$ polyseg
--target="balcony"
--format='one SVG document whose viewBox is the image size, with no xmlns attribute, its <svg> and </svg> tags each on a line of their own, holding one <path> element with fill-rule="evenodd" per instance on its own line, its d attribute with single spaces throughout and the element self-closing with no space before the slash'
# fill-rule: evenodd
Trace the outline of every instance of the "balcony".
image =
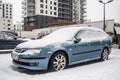
<svg viewBox="0 0 120 80">
<path fill-rule="evenodd" d="M 79 0 L 82 2 L 88 2 L 85 0 Z"/>
<path fill-rule="evenodd" d="M 58 2 L 58 4 L 70 5 L 70 3 L 68 2 Z"/>
<path fill-rule="evenodd" d="M 23 10 L 22 13 L 23 14 L 26 12 Z"/>
<path fill-rule="evenodd" d="M 23 7 L 22 5 L 22 9 L 25 9 L 24 5 Z"/>
<path fill-rule="evenodd" d="M 22 1 L 23 6 L 24 5 L 24 1 Z"/>
</svg>

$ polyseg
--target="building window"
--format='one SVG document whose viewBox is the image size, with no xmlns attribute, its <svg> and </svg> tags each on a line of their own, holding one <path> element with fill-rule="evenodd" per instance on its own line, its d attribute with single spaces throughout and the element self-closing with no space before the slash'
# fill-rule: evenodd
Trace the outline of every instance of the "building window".
<svg viewBox="0 0 120 80">
<path fill-rule="evenodd" d="M 23 3 L 26 5 L 27 5 L 27 3 Z"/>
<path fill-rule="evenodd" d="M 40 13 L 44 13 L 44 12 L 41 8 Z"/>
<path fill-rule="evenodd" d="M 25 12 L 24 14 L 26 15 L 28 13 Z"/>
<path fill-rule="evenodd" d="M 47 10 L 47 6 L 46 4 L 46 8 Z"/>
<path fill-rule="evenodd" d="M 50 6 L 50 9 L 52 9 L 52 6 Z"/>
<path fill-rule="evenodd" d="M 52 5 L 52 1 L 50 1 L 51 6 Z"/>
<path fill-rule="evenodd" d="M 57 10 L 56 6 L 55 8 L 54 6 L 54 10 Z"/>
<path fill-rule="evenodd" d="M 57 5 L 56 1 L 55 3 L 54 1 L 54 5 Z"/>
<path fill-rule="evenodd" d="M 46 4 L 47 2 L 47 0 L 46 0 Z"/>
<path fill-rule="evenodd" d="M 54 15 L 57 15 L 56 11 L 55 13 L 54 11 Z"/>
<path fill-rule="evenodd" d="M 9 12 L 12 13 L 12 11 Z"/>
<path fill-rule="evenodd" d="M 9 23 L 8 26 L 11 26 Z"/>
<path fill-rule="evenodd" d="M 50 11 L 51 16 L 52 15 L 52 11 Z"/>
<path fill-rule="evenodd" d="M 10 28 L 7 29 L 10 30 Z"/>
<path fill-rule="evenodd" d="M 26 6 L 24 9 L 26 10 Z"/>
<path fill-rule="evenodd" d="M 39 1 L 43 3 L 43 0 L 41 0 Z"/>
<path fill-rule="evenodd" d="M 29 11 L 29 13 L 32 13 L 32 11 Z"/>
<path fill-rule="evenodd" d="M 40 4 L 40 8 L 44 8 L 43 4 Z"/>
<path fill-rule="evenodd" d="M 7 21 L 10 22 L 10 20 Z"/>
<path fill-rule="evenodd" d="M 48 13 L 46 9 L 46 15 Z"/>
</svg>

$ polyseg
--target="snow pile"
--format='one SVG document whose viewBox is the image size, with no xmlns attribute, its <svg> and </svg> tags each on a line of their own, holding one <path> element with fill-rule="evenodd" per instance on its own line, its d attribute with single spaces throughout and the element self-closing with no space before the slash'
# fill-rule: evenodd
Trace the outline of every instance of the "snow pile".
<svg viewBox="0 0 120 80">
<path fill-rule="evenodd" d="M 1 54 L 0 57 L 0 80 L 120 80 L 120 50 L 118 49 L 112 49 L 112 54 L 111 52 L 110 57 L 108 61 L 102 62 L 93 62 L 84 64 L 74 65 L 76 66 L 71 66 L 68 68 L 64 70 L 55 72 L 41 71 L 33 71 L 22 69 L 20 69 L 16 67 L 12 64 L 12 62 L 10 54 Z"/>
</svg>

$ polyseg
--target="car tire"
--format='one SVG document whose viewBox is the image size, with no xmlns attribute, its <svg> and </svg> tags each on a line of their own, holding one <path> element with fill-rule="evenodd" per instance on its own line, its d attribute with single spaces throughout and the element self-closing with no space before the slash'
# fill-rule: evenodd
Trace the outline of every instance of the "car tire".
<svg viewBox="0 0 120 80">
<path fill-rule="evenodd" d="M 104 48 L 102 52 L 101 59 L 101 61 L 105 61 L 108 60 L 109 52 L 107 48 Z"/>
<path fill-rule="evenodd" d="M 51 58 L 49 66 L 49 70 L 52 71 L 57 71 L 62 70 L 66 67 L 67 63 L 67 59 L 65 53 L 61 51 L 57 52 L 51 57 Z"/>
</svg>

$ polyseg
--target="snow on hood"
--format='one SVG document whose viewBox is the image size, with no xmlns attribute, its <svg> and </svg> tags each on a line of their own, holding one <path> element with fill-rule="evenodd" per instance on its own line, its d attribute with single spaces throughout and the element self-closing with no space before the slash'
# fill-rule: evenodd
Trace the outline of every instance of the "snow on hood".
<svg viewBox="0 0 120 80">
<path fill-rule="evenodd" d="M 22 48 L 38 48 L 46 46 L 52 44 L 57 43 L 61 43 L 66 41 L 69 40 L 73 39 L 73 38 L 75 34 L 79 29 L 75 28 L 62 28 L 64 29 L 60 29 L 46 36 L 41 39 L 30 41 L 19 44 L 17 47 Z"/>
<path fill-rule="evenodd" d="M 37 40 L 25 42 L 18 45 L 17 47 L 22 48 L 38 48 L 43 47 L 47 45 L 52 43 L 53 42 L 48 42 L 41 39 L 39 40 Z"/>
</svg>

